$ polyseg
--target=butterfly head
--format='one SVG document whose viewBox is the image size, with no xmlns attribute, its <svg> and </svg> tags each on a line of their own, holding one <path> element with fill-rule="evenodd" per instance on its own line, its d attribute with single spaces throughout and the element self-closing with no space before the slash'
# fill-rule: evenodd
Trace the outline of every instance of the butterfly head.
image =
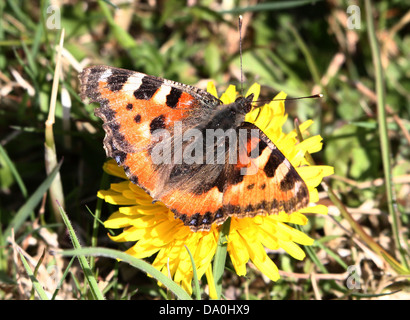
<svg viewBox="0 0 410 320">
<path fill-rule="evenodd" d="M 237 98 L 236 97 L 235 104 L 236 105 L 238 111 L 245 114 L 251 111 L 252 107 L 253 97 L 254 99 L 254 95 L 253 93 L 246 97 L 241 96 Z"/>
</svg>

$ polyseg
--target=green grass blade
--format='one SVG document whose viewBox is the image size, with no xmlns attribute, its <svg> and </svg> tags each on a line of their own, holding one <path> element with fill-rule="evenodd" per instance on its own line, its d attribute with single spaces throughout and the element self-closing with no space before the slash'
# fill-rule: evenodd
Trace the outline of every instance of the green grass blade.
<svg viewBox="0 0 410 320">
<path fill-rule="evenodd" d="M 36 279 L 38 272 L 38 271 L 44 259 L 46 251 L 45 250 L 44 248 L 43 251 L 43 252 L 36 266 L 35 267 L 33 274 Z M 34 288 L 32 289 L 32 293 L 31 297 L 34 298 Z"/>
<path fill-rule="evenodd" d="M 4 239 L 7 239 L 11 234 L 11 230 L 14 229 L 14 232 L 17 233 L 21 226 L 30 214 L 35 208 L 43 197 L 44 193 L 48 190 L 52 182 L 58 173 L 61 166 L 61 161 L 52 171 L 48 176 L 33 194 L 19 210 L 7 228 L 4 234 Z"/>
<path fill-rule="evenodd" d="M 37 65 L 35 61 L 35 58 L 32 51 L 27 47 L 26 43 L 22 42 L 21 44 L 27 60 L 27 65 L 33 75 L 36 76 L 38 75 L 38 69 Z"/>
<path fill-rule="evenodd" d="M 175 296 L 182 300 L 193 300 L 181 287 L 179 287 L 176 283 L 161 272 L 146 262 L 142 260 L 136 258 L 124 252 L 119 251 L 111 249 L 96 247 L 98 248 L 86 248 L 70 250 L 59 251 L 58 254 L 65 256 L 101 256 L 108 257 L 114 259 L 120 260 L 127 263 L 136 268 L 148 274 L 160 282 L 176 295 Z"/>
<path fill-rule="evenodd" d="M 321 262 L 319 258 L 316 254 L 312 247 L 306 246 L 305 248 L 306 252 L 309 257 L 316 265 L 320 270 L 323 273 L 328 273 L 327 269 L 326 268 Z M 295 121 L 295 129 L 299 141 L 303 143 L 304 139 L 299 127 L 299 122 L 296 118 Z M 305 155 L 306 160 L 308 161 L 310 165 L 315 165 L 314 161 L 312 157 L 309 152 L 306 152 Z M 303 232 L 302 227 L 298 225 L 295 225 L 296 229 Z"/>
<path fill-rule="evenodd" d="M 309 257 L 323 274 L 329 273 L 325 266 L 324 265 L 320 260 L 320 259 L 316 254 L 315 250 L 310 246 L 305 246 L 304 248 L 308 257 Z M 303 230 L 301 226 L 299 225 L 294 225 L 295 228 L 300 231 L 303 232 Z"/>
<path fill-rule="evenodd" d="M 98 3 L 104 14 L 106 19 L 110 26 L 111 27 L 112 33 L 115 38 L 124 49 L 129 50 L 128 52 L 132 55 L 132 51 L 137 50 L 137 43 L 136 43 L 134 38 L 125 30 L 118 25 L 115 21 L 106 2 L 101 0 L 99 0 Z"/>
<path fill-rule="evenodd" d="M 64 281 L 66 278 L 73 263 L 75 259 L 75 257 L 73 257 L 68 264 L 57 286 L 55 290 L 51 299 L 51 300 L 55 300 L 59 291 L 62 286 Z"/>
<path fill-rule="evenodd" d="M 402 290 L 399 290 L 401 289 L 390 292 L 383 293 L 377 294 L 368 294 L 355 292 L 351 292 L 350 295 L 355 297 L 364 298 L 374 298 L 381 297 L 385 296 L 392 295 Z"/>
<path fill-rule="evenodd" d="M 328 270 L 317 255 L 313 247 L 307 246 L 305 246 L 305 251 L 308 256 L 314 263 L 323 274 L 324 274 L 328 273 Z M 299 122 L 296 118 L 295 121 L 295 129 L 299 141 L 303 143 L 304 139 L 299 127 Z M 309 152 L 305 152 L 305 158 L 309 163 L 311 166 L 315 165 L 315 162 L 313 158 Z M 334 281 L 331 282 L 334 288 L 343 292 L 347 291 L 346 290 Z M 295 225 L 296 229 L 303 232 L 302 227 L 299 225 Z M 317 241 L 315 244 L 318 245 Z"/>
<path fill-rule="evenodd" d="M 221 296 L 222 292 L 222 280 L 225 267 L 226 258 L 227 254 L 227 246 L 228 244 L 227 239 L 229 234 L 230 228 L 230 224 L 231 220 L 229 217 L 224 223 L 221 229 L 220 235 L 219 237 L 213 265 L 213 274 L 215 281 L 215 287 L 217 295 L 217 299 L 219 300 Z"/>
<path fill-rule="evenodd" d="M 302 37 L 299 33 L 297 29 L 291 24 L 288 24 L 288 27 L 295 39 L 295 40 L 304 56 L 308 67 L 312 76 L 313 81 L 318 85 L 320 85 L 321 76 L 320 74 L 316 63 L 311 52 Z"/>
<path fill-rule="evenodd" d="M 366 16 L 366 20 L 368 28 L 368 35 L 373 59 L 373 63 L 375 70 L 377 101 L 377 111 L 380 141 L 385 182 L 387 199 L 389 214 L 392 220 L 392 226 L 395 244 L 399 251 L 401 256 L 401 262 L 405 265 L 406 269 L 409 269 L 409 265 L 407 260 L 406 251 L 402 244 L 406 243 L 405 239 L 402 238 L 400 231 L 400 219 L 397 210 L 396 211 L 397 206 L 395 198 L 394 189 L 392 178 L 391 157 L 391 150 L 388 133 L 386 111 L 386 99 L 384 77 L 381 61 L 380 51 L 378 43 L 372 15 L 373 12 L 371 2 L 370 0 L 365 0 Z"/>
<path fill-rule="evenodd" d="M 34 289 L 35 289 L 39 296 L 42 300 L 49 300 L 42 286 L 38 281 L 35 276 L 28 263 L 24 256 L 21 252 L 19 248 L 17 246 L 17 250 L 19 254 L 22 261 L 24 267 L 33 284 Z"/>
<path fill-rule="evenodd" d="M 410 270 L 407 267 L 403 266 L 396 260 L 385 251 L 379 244 L 374 241 L 372 237 L 368 235 L 362 227 L 356 221 L 350 214 L 347 210 L 342 202 L 336 195 L 330 186 L 322 182 L 322 185 L 328 193 L 330 199 L 339 210 L 343 218 L 347 220 L 354 231 L 372 250 L 380 256 L 395 270 L 400 274 L 408 275 Z"/>
<path fill-rule="evenodd" d="M 91 246 L 96 247 L 97 245 L 99 224 L 103 225 L 103 223 L 100 219 L 101 215 L 103 201 L 100 197 L 97 200 L 96 210 L 95 208 L 95 214 L 91 213 L 90 209 L 88 208 L 87 208 L 89 212 L 93 215 L 94 219 L 92 230 Z M 101 181 L 99 189 L 100 190 L 106 189 L 107 185 L 108 187 L 109 178 L 108 174 L 104 171 L 103 170 L 103 175 Z M 94 257 L 91 257 L 90 262 L 90 263 L 91 270 L 95 270 L 94 269 L 95 264 Z"/>
<path fill-rule="evenodd" d="M 261 3 L 251 6 L 236 8 L 228 10 L 219 11 L 220 14 L 224 14 L 228 13 L 233 14 L 237 14 L 245 12 L 254 12 L 275 10 L 279 10 L 292 8 L 309 4 L 313 4 L 322 0 L 297 0 L 293 1 L 281 1 Z"/>
<path fill-rule="evenodd" d="M 196 300 L 201 300 L 201 296 L 199 283 L 197 273 L 195 262 L 191 253 L 188 247 L 185 245 L 186 250 L 187 250 L 190 257 L 191 262 L 193 270 L 193 276 L 194 292 Z"/>
<path fill-rule="evenodd" d="M 14 14 L 18 20 L 22 23 L 29 29 L 33 29 L 35 28 L 35 24 L 25 12 L 20 8 L 19 3 L 18 1 L 13 0 L 9 0 L 7 1 Z"/>
<path fill-rule="evenodd" d="M 346 270 L 348 269 L 348 265 L 344 262 L 342 258 L 338 257 L 340 256 L 334 252 L 329 248 L 325 246 L 325 244 L 320 241 L 316 240 L 314 244 L 314 245 L 323 250 L 340 265 L 340 266 Z"/>
<path fill-rule="evenodd" d="M 57 154 L 54 135 L 54 129 L 56 106 L 61 67 L 61 53 L 63 48 L 65 29 L 63 28 L 60 34 L 59 50 L 57 54 L 51 93 L 49 108 L 48 117 L 45 123 L 45 132 L 44 153 L 45 165 L 47 174 L 53 169 L 57 163 Z M 59 172 L 50 187 L 49 194 L 51 204 L 56 221 L 61 222 L 61 217 L 59 214 L 59 209 L 58 204 L 65 208 L 65 200 L 61 178 Z"/>
<path fill-rule="evenodd" d="M 88 262 L 84 255 L 78 255 L 78 259 L 85 276 L 89 284 L 91 292 L 94 298 L 98 300 L 104 300 L 104 296 L 99 288 L 96 280 L 92 272 Z M 69 220 L 68 217 L 62 207 L 59 207 L 62 218 L 67 228 L 72 242 L 75 249 L 81 249 L 81 245 Z"/>
<path fill-rule="evenodd" d="M 22 193 L 25 198 L 27 197 L 27 190 L 24 183 L 21 178 L 16 168 L 11 160 L 8 156 L 7 152 L 6 151 L 0 143 L 0 156 L 2 156 L 6 164 L 9 168 L 19 187 Z"/>
</svg>

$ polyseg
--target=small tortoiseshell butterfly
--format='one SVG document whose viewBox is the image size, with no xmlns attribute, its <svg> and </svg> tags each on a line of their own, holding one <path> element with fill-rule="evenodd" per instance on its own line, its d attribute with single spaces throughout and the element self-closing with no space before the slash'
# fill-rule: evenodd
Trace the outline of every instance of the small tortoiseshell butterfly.
<svg viewBox="0 0 410 320">
<path fill-rule="evenodd" d="M 309 202 L 309 194 L 307 186 L 295 169 L 270 139 L 255 125 L 244 121 L 246 115 L 252 108 L 253 95 L 238 98 L 234 103 L 223 105 L 221 101 L 209 93 L 191 86 L 137 72 L 105 66 L 93 66 L 83 70 L 80 76 L 81 86 L 81 97 L 100 104 L 100 108 L 95 110 L 95 114 L 102 119 L 105 132 L 104 147 L 108 156 L 114 158 L 118 164 L 122 166 L 130 180 L 142 188 L 156 201 L 161 201 L 194 232 L 210 230 L 212 223 L 222 224 L 229 216 L 235 216 L 240 218 L 277 213 L 281 211 L 291 213 L 307 206 Z M 238 133 L 242 130 L 246 132 L 244 146 L 239 145 L 242 139 L 237 139 L 238 162 L 232 164 L 228 160 L 228 150 L 224 155 L 226 161 L 211 163 L 204 161 L 200 163 L 185 160 L 168 163 L 155 163 L 152 158 L 153 149 L 164 139 L 153 136 L 156 130 L 164 129 L 170 132 L 170 151 L 172 160 L 178 154 L 190 153 L 188 149 L 192 147 L 189 141 L 184 141 L 176 147 L 176 138 L 173 133 L 177 122 L 183 134 L 189 130 L 194 129 L 203 134 L 204 158 L 206 152 L 216 155 L 222 141 L 205 141 L 206 133 L 211 129 L 233 130 Z M 251 161 L 243 162 L 240 152 L 244 152 Z M 245 173 L 253 166 L 257 168 L 250 174 Z M 229 144 L 228 137 L 222 143 Z M 257 136 L 250 133 L 257 131 Z"/>
</svg>

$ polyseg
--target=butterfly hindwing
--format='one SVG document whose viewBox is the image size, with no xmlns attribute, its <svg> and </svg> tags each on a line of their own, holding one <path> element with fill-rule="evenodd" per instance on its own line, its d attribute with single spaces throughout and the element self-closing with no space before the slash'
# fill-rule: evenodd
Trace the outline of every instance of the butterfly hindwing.
<svg viewBox="0 0 410 320">
<path fill-rule="evenodd" d="M 231 181 L 228 185 L 224 193 L 224 205 L 229 211 L 234 212 L 237 217 L 252 217 L 258 214 L 276 214 L 281 211 L 291 213 L 307 206 L 309 202 L 309 194 L 307 186 L 296 170 L 289 161 L 276 146 L 261 130 L 251 123 L 244 123 L 241 127 L 242 129 L 258 131 L 256 137 L 252 137 L 249 132 L 248 137 L 248 155 L 250 161 L 242 175 L 238 170 L 234 171 L 236 176 L 229 179 Z M 252 155 L 252 149 L 257 148 L 256 159 Z"/>
<path fill-rule="evenodd" d="M 166 195 L 162 201 L 168 204 L 175 214 L 179 218 L 194 231 L 209 229 L 213 223 L 222 224 L 229 216 L 246 217 L 253 217 L 257 215 L 277 214 L 281 211 L 291 213 L 307 206 L 309 202 L 309 192 L 307 186 L 296 170 L 276 146 L 261 130 L 251 123 L 244 123 L 235 129 L 238 134 L 240 130 L 246 130 L 246 145 L 241 147 L 238 138 L 237 153 L 238 162 L 234 164 L 229 163 L 229 155 L 226 154 L 225 164 L 221 170 L 214 170 L 218 165 L 203 165 L 202 170 L 186 176 L 185 181 L 190 190 L 178 188 Z M 246 157 L 240 157 L 240 153 L 244 151 L 247 153 Z M 247 156 L 249 163 L 240 162 L 240 158 L 245 160 Z M 253 129 L 256 135 L 250 134 Z"/>
</svg>

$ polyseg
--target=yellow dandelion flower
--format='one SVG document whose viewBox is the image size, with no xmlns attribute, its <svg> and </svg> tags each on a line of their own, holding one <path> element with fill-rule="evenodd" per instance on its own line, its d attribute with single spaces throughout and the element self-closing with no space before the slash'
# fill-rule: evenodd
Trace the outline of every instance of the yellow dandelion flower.
<svg viewBox="0 0 410 320">
<path fill-rule="evenodd" d="M 178 219 L 174 219 L 174 214 L 161 202 L 152 203 L 153 199 L 140 188 L 128 180 L 122 168 L 118 167 L 114 160 L 110 160 L 104 164 L 104 170 L 110 174 L 125 180 L 111 185 L 109 190 L 100 190 L 97 195 L 107 202 L 121 207 L 105 221 L 105 228 L 124 230 L 118 236 L 109 236 L 115 241 L 130 241 L 136 243 L 126 251 L 136 258 L 146 258 L 156 254 L 153 266 L 165 274 L 170 276 L 191 295 L 192 291 L 191 283 L 193 276 L 192 264 L 186 246 L 193 256 L 199 280 L 205 273 L 210 285 L 211 298 L 214 298 L 213 281 L 211 264 L 216 251 L 220 227 L 214 224 L 209 231 L 193 232 Z M 307 223 L 305 212 L 323 214 L 327 214 L 327 207 L 319 204 L 288 214 L 284 212 L 274 215 L 240 218 L 232 217 L 228 241 L 228 252 L 236 272 L 240 276 L 246 275 L 246 264 L 250 261 L 264 274 L 274 281 L 279 279 L 278 269 L 266 252 L 266 248 L 273 250 L 283 249 L 295 259 L 301 260 L 306 256 L 299 245 L 311 245 L 314 241 L 304 233 L 289 226 L 288 223 L 303 225 Z M 295 130 L 286 134 L 281 129 L 287 118 L 283 101 L 274 100 L 260 108 L 255 108 L 245 116 L 246 121 L 253 123 L 259 127 L 283 153 L 296 169 L 308 187 L 311 202 L 319 201 L 316 188 L 323 178 L 333 173 L 333 168 L 328 166 L 310 166 L 305 157 L 306 152 L 313 153 L 322 149 L 321 136 L 310 137 L 301 143 L 297 142 Z M 220 98 L 224 105 L 235 101 L 237 94 L 235 86 L 230 86 Z M 253 94 L 256 101 L 259 95 L 260 89 L 259 84 L 254 84 L 245 95 Z M 312 123 L 310 120 L 300 124 L 300 131 L 304 133 Z M 206 90 L 217 97 L 215 87 L 211 81 Z M 274 99 L 283 99 L 287 96 L 280 92 Z"/>
</svg>

